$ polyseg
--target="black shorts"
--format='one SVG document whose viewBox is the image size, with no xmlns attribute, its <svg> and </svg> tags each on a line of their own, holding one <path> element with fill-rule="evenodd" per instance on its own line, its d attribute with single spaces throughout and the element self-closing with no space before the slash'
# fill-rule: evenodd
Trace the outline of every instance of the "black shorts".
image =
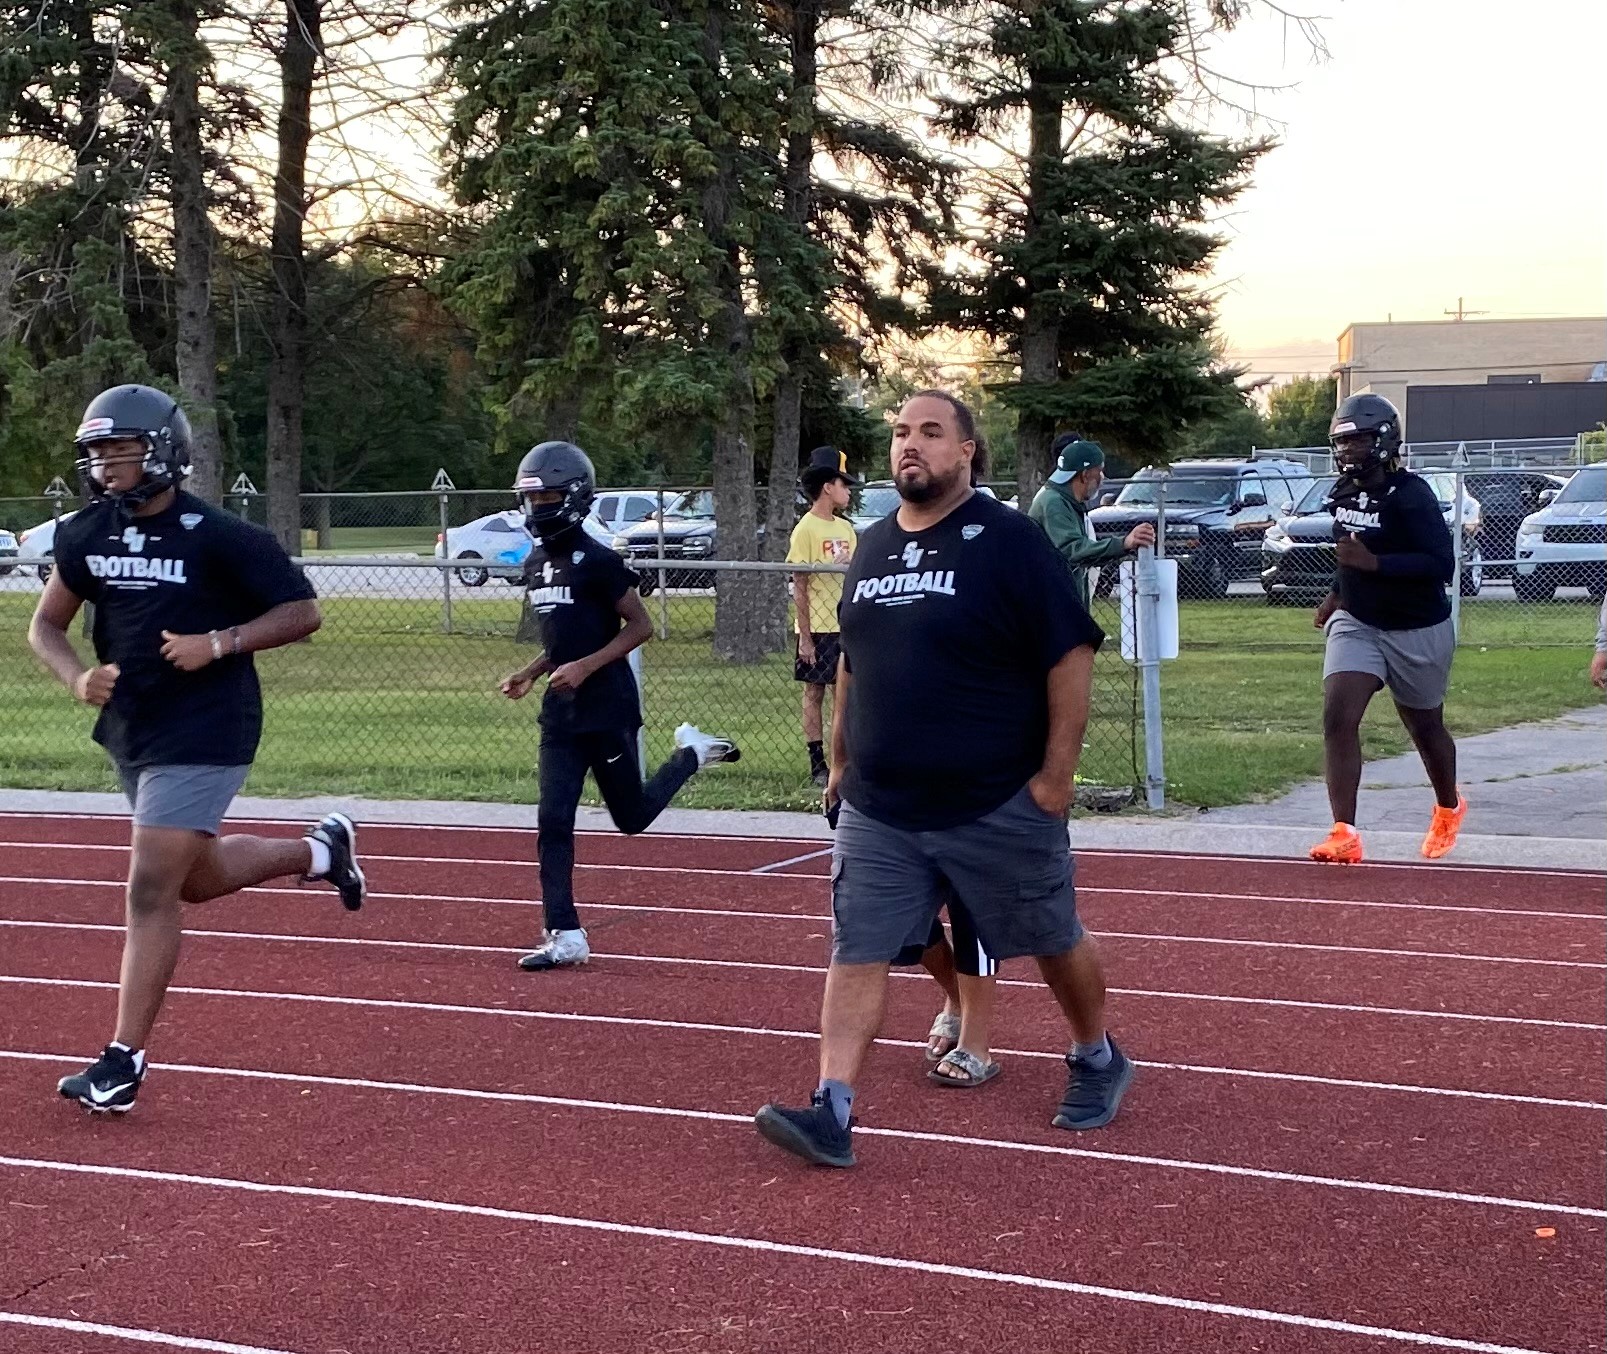
<svg viewBox="0 0 1607 1354">
<path fill-rule="evenodd" d="M 811 685 L 832 686 L 836 683 L 841 650 L 839 632 L 814 633 L 815 659 L 814 664 L 807 664 L 795 653 L 795 680 Z"/>
<path fill-rule="evenodd" d="M 951 943 L 956 969 L 960 974 L 973 977 L 997 975 L 998 963 L 988 953 L 977 936 L 969 914 L 951 893 L 946 902 L 952 936 Z M 926 943 L 903 947 L 893 962 L 895 966 L 914 966 L 919 964 L 926 950 L 943 942 L 945 937 L 941 920 L 935 916 Z"/>
</svg>

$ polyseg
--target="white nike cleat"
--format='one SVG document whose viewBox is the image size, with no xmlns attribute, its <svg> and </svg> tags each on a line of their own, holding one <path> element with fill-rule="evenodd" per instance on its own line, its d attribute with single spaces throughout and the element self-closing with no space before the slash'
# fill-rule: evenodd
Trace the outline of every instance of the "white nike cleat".
<svg viewBox="0 0 1607 1354">
<path fill-rule="evenodd" d="M 589 960 L 591 952 L 584 929 L 546 931 L 543 943 L 518 961 L 520 968 L 527 971 L 546 971 L 556 968 L 581 966 Z"/>
<path fill-rule="evenodd" d="M 692 750 L 697 755 L 700 769 L 713 763 L 739 761 L 741 753 L 735 743 L 729 740 L 705 734 L 690 723 L 683 723 L 675 730 L 674 739 L 677 748 Z"/>
</svg>

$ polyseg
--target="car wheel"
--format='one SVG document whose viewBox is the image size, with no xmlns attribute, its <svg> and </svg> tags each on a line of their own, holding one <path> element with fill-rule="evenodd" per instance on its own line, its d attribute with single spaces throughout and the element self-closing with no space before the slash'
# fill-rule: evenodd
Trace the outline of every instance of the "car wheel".
<svg viewBox="0 0 1607 1354">
<path fill-rule="evenodd" d="M 1475 544 L 1470 555 L 1464 558 L 1460 579 L 1460 594 L 1464 597 L 1477 597 L 1481 591 L 1484 575 L 1484 566 L 1481 549 Z"/>
<path fill-rule="evenodd" d="M 489 576 L 489 571 L 482 567 L 458 567 L 455 571 L 457 579 L 466 586 L 478 588 L 484 585 Z M 458 559 L 481 559 L 480 555 L 475 552 L 466 552 Z"/>
<path fill-rule="evenodd" d="M 1219 555 L 1209 555 L 1205 560 L 1200 572 L 1200 587 L 1202 596 L 1212 599 L 1222 599 L 1227 597 L 1231 579 L 1227 565 Z"/>
<path fill-rule="evenodd" d="M 1556 585 L 1555 580 L 1537 569 L 1528 575 L 1516 574 L 1513 579 L 1514 592 L 1520 601 L 1534 603 L 1549 601 L 1554 596 Z"/>
</svg>

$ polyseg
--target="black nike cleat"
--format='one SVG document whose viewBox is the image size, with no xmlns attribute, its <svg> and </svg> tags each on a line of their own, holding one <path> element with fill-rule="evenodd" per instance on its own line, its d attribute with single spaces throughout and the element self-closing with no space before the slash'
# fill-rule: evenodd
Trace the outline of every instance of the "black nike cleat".
<svg viewBox="0 0 1607 1354">
<path fill-rule="evenodd" d="M 339 892 L 344 908 L 353 911 L 359 910 L 366 896 L 366 881 L 355 851 L 356 826 L 348 816 L 338 812 L 327 814 L 316 826 L 308 829 L 304 835 L 325 845 L 330 853 L 330 867 L 321 874 L 304 876 L 308 881 L 321 880 L 331 883 Z"/>
<path fill-rule="evenodd" d="M 75 1101 L 96 1113 L 125 1113 L 133 1108 L 139 1087 L 148 1071 L 144 1051 L 134 1052 L 109 1044 L 96 1061 L 81 1073 L 62 1078 L 58 1084 L 59 1095 Z"/>
</svg>

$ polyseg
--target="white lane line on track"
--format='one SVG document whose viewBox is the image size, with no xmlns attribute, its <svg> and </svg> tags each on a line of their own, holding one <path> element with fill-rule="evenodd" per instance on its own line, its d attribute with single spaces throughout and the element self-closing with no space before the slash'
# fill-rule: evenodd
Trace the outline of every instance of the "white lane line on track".
<svg viewBox="0 0 1607 1354">
<path fill-rule="evenodd" d="M 1090 1160 L 1435 1200 L 1445 1202 L 1606 1219 L 1607 1209 L 1343 1177 L 1272 1170 L 1032 1142 L 906 1129 L 860 1126 L 855 1133 L 895 1140 L 972 1147 L 1030 1155 Z M 531 1104 L 621 1114 L 682 1119 L 747 1126 L 752 1123 L 752 1115 L 698 1109 L 493 1090 L 218 1066 L 152 1063 L 153 1070 L 303 1085 L 316 1085 L 513 1104 Z M 0 1050 L 0 1059 L 72 1066 L 81 1060 L 64 1055 Z"/>
<path fill-rule="evenodd" d="M 236 1000 L 261 1000 L 531 1020 L 815 1041 L 819 1036 L 813 1031 L 653 1018 L 533 1010 L 337 995 L 181 986 L 169 987 L 169 993 Z M 1283 1072 L 1167 1062 L 1135 1061 L 1138 1065 L 1183 1073 L 1328 1086 L 1599 1112 L 1607 1110 L 1607 1104 L 1590 1101 L 1318 1076 Z M 117 984 L 98 980 L 66 979 L 0 974 L 0 984 L 92 990 L 117 990 Z M 994 1053 L 1016 1057 L 1062 1061 L 1065 1054 L 1056 1051 L 997 1048 Z M 877 1038 L 880 1046 L 911 1049 L 925 1047 L 924 1041 Z"/>
<path fill-rule="evenodd" d="M 204 1352 L 208 1354 L 290 1354 L 284 1350 L 178 1335 L 149 1329 L 118 1326 L 24 1313 L 0 1312 L 0 1324 L 91 1335 L 165 1347 Z"/>
<path fill-rule="evenodd" d="M 1078 894 L 1136 897 L 1146 900 L 1194 900 L 1336 907 L 1522 917 L 1607 923 L 1607 912 L 1586 912 L 1334 898 L 1301 895 L 1178 890 L 1171 888 L 1129 888 L 1078 884 Z M 826 883 L 829 873 L 779 874 L 784 867 L 831 855 L 829 848 L 752 869 L 722 869 L 681 866 L 577 862 L 577 870 L 618 873 L 744 879 L 765 878 Z M 362 861 L 410 865 L 433 864 L 473 867 L 512 867 L 535 874 L 535 860 L 444 856 L 386 855 L 363 851 Z M 126 845 L 0 841 L 0 847 L 128 852 Z M 22 882 L 30 876 L 5 876 L 0 882 Z M 122 881 L 87 880 L 70 882 L 105 883 Z"/>
<path fill-rule="evenodd" d="M 791 866 L 833 855 L 833 848 L 827 847 L 822 849 L 795 856 L 750 870 L 748 874 L 761 876 L 774 873 Z M 812 875 L 803 877 L 818 877 Z"/>
<path fill-rule="evenodd" d="M 1607 1033 L 1607 1024 L 1561 1020 L 1314 1001 L 1135 988 L 1109 987 L 1108 993 L 1148 998 L 1299 1009 L 1496 1024 Z M 363 937 L 311 935 L 186 928 L 185 935 L 190 937 L 386 948 L 481 955 L 516 955 L 525 953 L 527 948 Z M 592 951 L 593 960 L 811 975 L 824 979 L 825 968 L 813 965 Z M 121 925 L 0 918 L 0 927 L 125 934 Z M 995 981 L 1006 987 L 1043 990 L 1042 982 L 1000 978 Z M 925 971 L 894 970 L 889 974 L 892 979 L 926 982 Z"/>
<path fill-rule="evenodd" d="M 435 1200 L 427 1198 L 82 1163 L 0 1156 L 0 1167 L 312 1199 L 433 1212 L 789 1256 L 1039 1290 L 1254 1321 L 1311 1330 L 1323 1330 L 1471 1354 L 1549 1354 L 1541 1350 L 1342 1321 L 1299 1314 L 1056 1279 L 861 1252 L 786 1243 L 751 1237 L 717 1234 Z"/>
<path fill-rule="evenodd" d="M 1115 848 L 1080 847 L 1073 841 L 1076 855 L 1119 860 L 1208 861 L 1331 873 L 1336 867 L 1297 856 L 1289 857 L 1132 850 Z M 1368 861 L 1343 867 L 1348 874 L 1395 870 L 1441 873 L 1492 874 L 1510 878 L 1543 877 L 1592 880 L 1603 877 L 1601 872 L 1587 869 L 1539 869 L 1527 867 L 1467 865 L 1443 861 L 1431 862 Z M 823 838 L 710 833 L 678 833 L 652 830 L 635 839 L 651 842 L 656 839 L 713 844 L 735 842 L 813 846 Z M 455 824 L 424 824 L 372 821 L 359 825 L 381 831 L 395 830 L 416 833 L 500 833 L 535 838 L 536 827 Z M 7 819 L 37 823 L 70 823 L 81 820 L 128 823 L 128 815 L 84 812 L 66 814 L 17 810 L 0 810 L 0 821 Z M 298 819 L 226 818 L 225 826 L 269 826 L 292 829 L 298 826 Z M 577 836 L 617 841 L 619 833 L 604 829 L 577 829 Z"/>
<path fill-rule="evenodd" d="M 1369 947 L 1223 937 L 1117 931 L 1100 928 L 1092 933 L 1101 940 L 1126 940 L 1378 956 L 1538 967 L 1553 967 L 1607 971 L 1607 962 L 1467 954 L 1456 952 Z M 778 913 L 742 910 L 586 902 L 588 910 L 776 920 L 821 924 L 830 922 L 830 916 L 801 913 Z M 368 898 L 417 901 L 527 906 L 537 905 L 526 899 L 471 898 L 451 895 L 370 893 Z M 0 883 L 25 883 L 74 887 L 125 888 L 120 881 L 0 876 Z M 307 897 L 305 888 L 260 887 L 240 892 Z"/>
</svg>

